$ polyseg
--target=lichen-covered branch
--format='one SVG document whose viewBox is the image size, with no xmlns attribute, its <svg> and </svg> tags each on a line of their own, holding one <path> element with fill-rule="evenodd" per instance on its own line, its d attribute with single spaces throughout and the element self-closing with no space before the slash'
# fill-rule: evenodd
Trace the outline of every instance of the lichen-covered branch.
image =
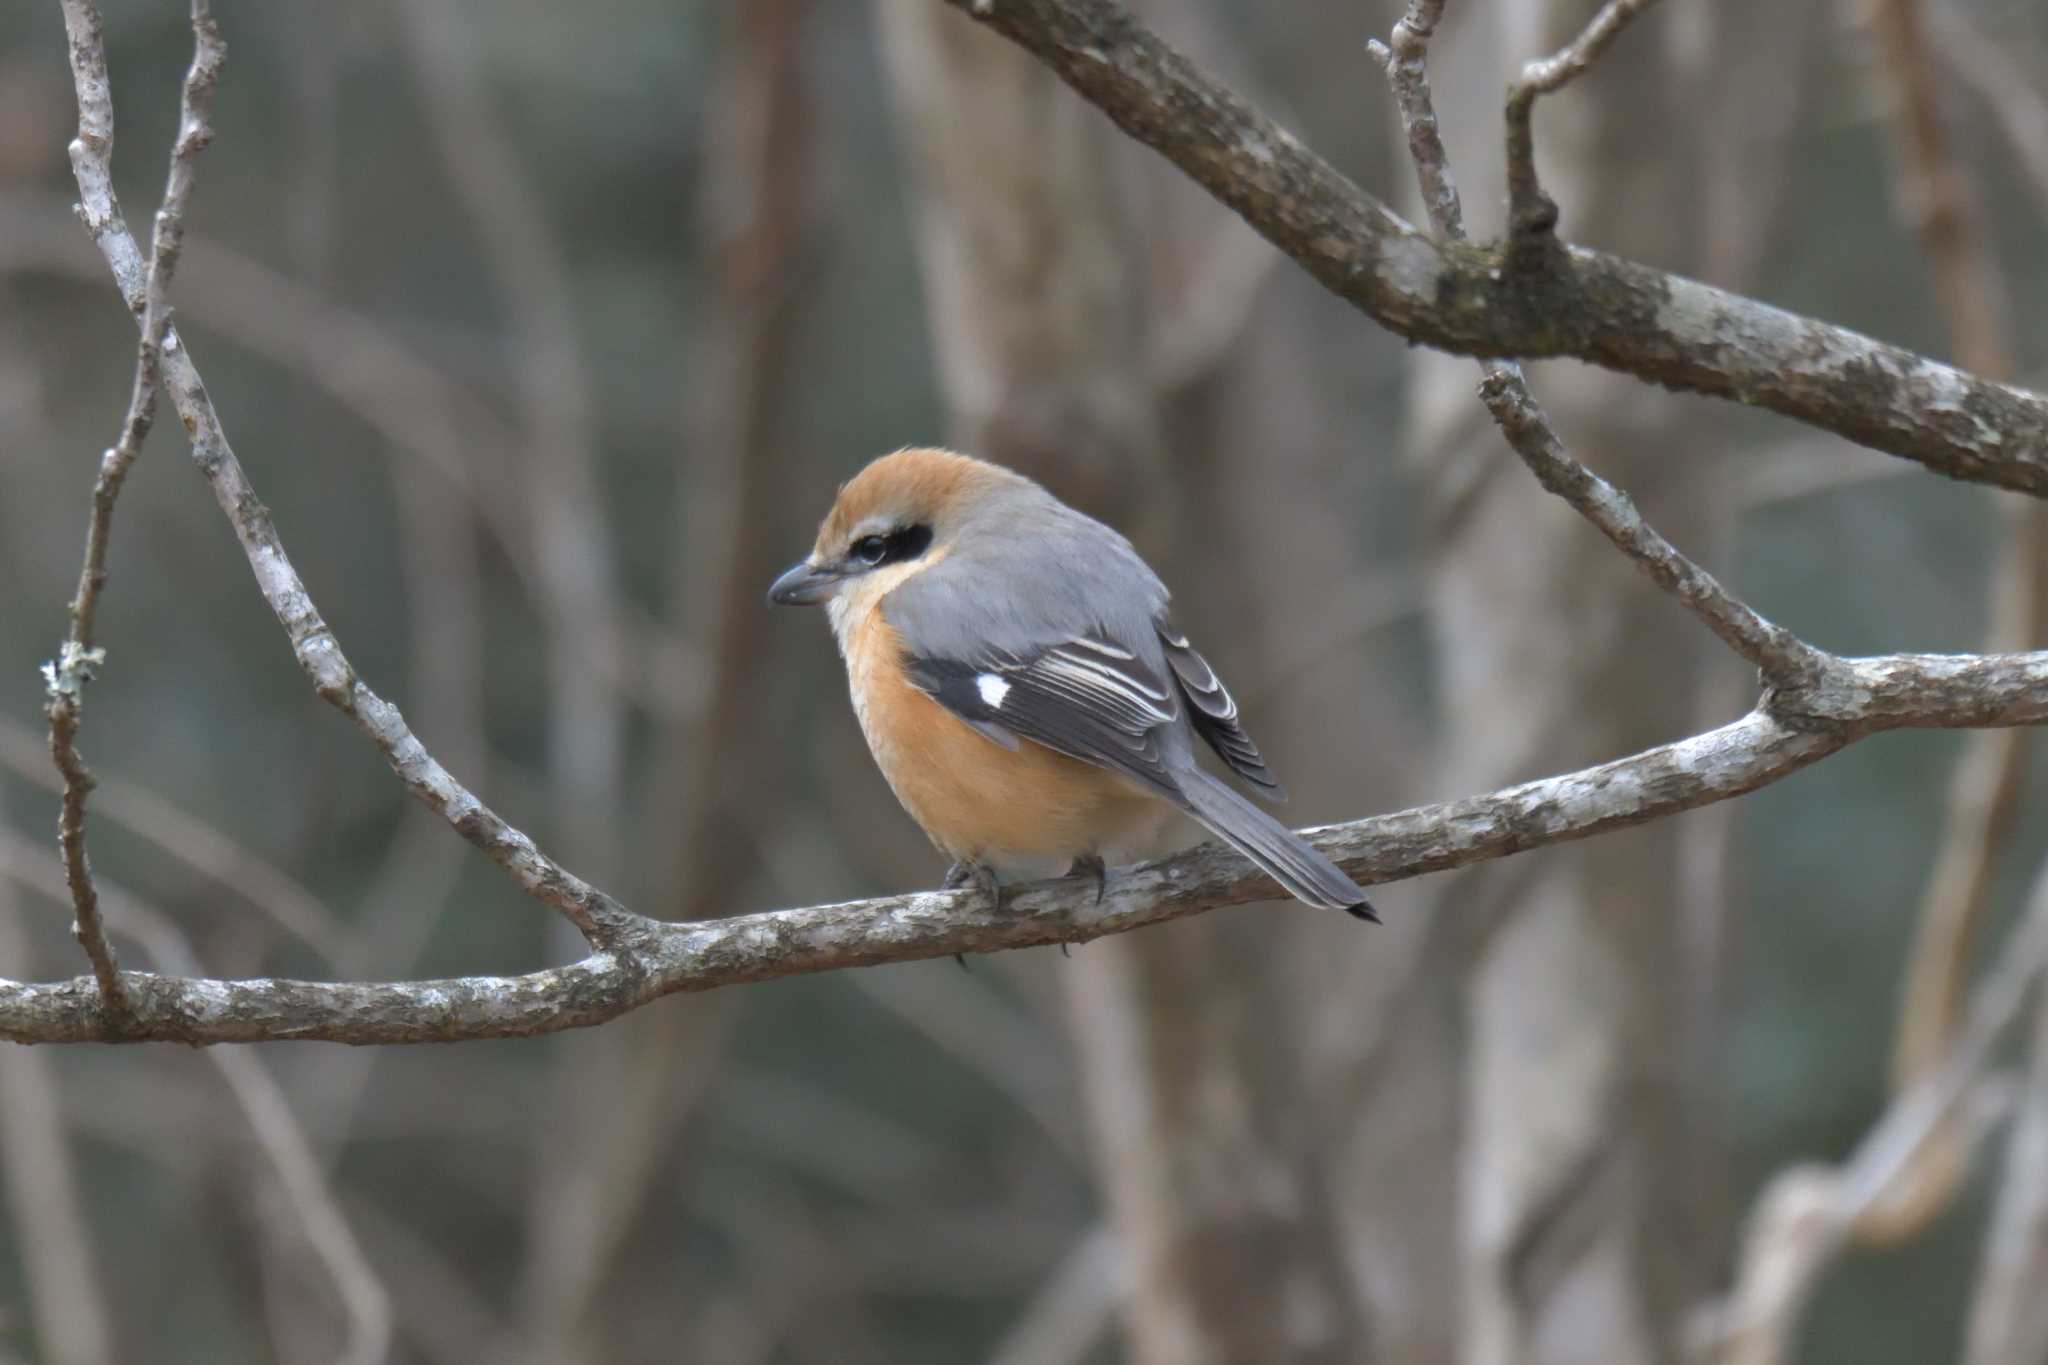
<svg viewBox="0 0 2048 1365">
<path fill-rule="evenodd" d="M 358 679 L 304 587 L 227 440 L 190 356 L 167 325 L 160 350 L 161 380 L 191 437 L 195 459 L 236 531 L 260 588 L 317 691 L 369 737 L 410 791 L 513 876 L 522 889 L 576 921 L 596 950 L 578 963 L 519 976 L 369 984 L 272 980 L 224 981 L 130 973 L 124 1002 L 115 1002 L 92 977 L 47 984 L 0 982 L 0 1038 L 16 1042 L 166 1040 L 196 1043 L 308 1038 L 364 1044 L 522 1036 L 601 1024 L 663 995 L 858 965 L 1090 939 L 1273 894 L 1267 880 L 1231 854 L 1210 846 L 1118 873 L 1099 900 L 1091 883 L 1052 883 L 1019 889 L 999 912 L 972 894 L 936 892 L 713 921 L 669 923 L 641 917 L 561 868 L 454 779 L 413 736 L 396 709 Z M 1593 515 L 1594 497 L 1572 499 L 1647 568 L 1679 566 L 1667 587 L 1768 666 L 1775 650 L 1801 665 L 1779 669 L 1762 706 L 1741 721 L 1614 762 L 1468 799 L 1331 827 L 1315 841 L 1362 881 L 1379 882 L 1460 866 L 1632 825 L 1746 793 L 1884 728 L 2018 726 L 2048 721 L 2048 653 L 1843 659 L 1770 635 L 1685 579 L 1676 552 L 1660 541 L 1630 542 L 1627 520 Z M 1223 91 L 1208 90 L 1228 119 L 1194 135 L 1268 138 L 1243 170 L 1252 200 L 1262 193 L 1259 166 L 1304 166 L 1336 182 L 1321 210 L 1303 201 L 1274 210 L 1326 228 L 1366 216 L 1387 261 L 1468 262 L 1456 246 L 1432 243 L 1384 212 Z M 87 161 L 79 176 L 86 222 L 132 308 L 148 317 L 151 271 L 119 216 L 101 162 Z M 1173 77 L 1164 90 L 1200 93 L 1200 78 L 1108 4 L 1016 0 L 996 9 L 997 16 L 1110 16 L 1125 26 L 1129 51 L 1112 45 L 1089 58 L 1113 69 L 1136 53 Z M 105 68 L 91 0 L 66 0 L 91 22 L 73 34 L 82 109 L 105 97 Z M 2024 480 L 2041 461 L 2007 441 L 1998 477 Z M 1940 436 L 1928 463 L 1966 473 L 1973 457 Z M 1325 233 L 1302 247 L 1326 263 L 1349 249 Z M 1909 404 L 1906 425 L 1926 436 L 1940 419 Z M 2035 396 L 1984 386 L 2024 416 Z M 1733 299 L 1734 317 L 1753 323 L 1764 306 Z M 1975 382 L 1946 371 L 1931 381 L 1943 392 Z M 1397 269 L 1395 298 L 1422 285 Z M 1845 333 L 1793 319 L 1826 342 Z M 1455 194 L 1443 167 L 1443 201 L 1455 212 Z M 1457 298 L 1431 302 L 1457 316 Z M 1658 289 L 1699 288 L 1665 278 Z M 1599 268 L 1651 275 L 1610 261 Z"/>
<path fill-rule="evenodd" d="M 1821 653 L 1737 598 L 1645 521 L 1630 498 L 1572 457 L 1531 393 L 1518 365 L 1484 360 L 1480 395 L 1508 442 L 1547 490 L 1565 499 L 1665 591 L 1673 596 L 1773 684 L 1813 680 L 1821 666 Z M 1427 71 L 1428 46 L 1443 12 L 1444 0 L 1413 0 L 1386 44 L 1370 43 L 1367 51 L 1385 69 L 1398 104 L 1425 209 L 1435 230 L 1448 242 L 1465 240 L 1461 199 L 1440 133 Z M 1507 110 L 1511 153 L 1515 150 L 1517 120 L 1526 139 L 1533 93 L 1555 90 L 1583 71 L 1642 4 L 1611 2 L 1571 47 L 1544 62 L 1531 63 L 1510 93 Z M 1530 161 L 1525 188 L 1515 189 L 1516 167 L 1510 162 L 1511 194 L 1540 193 L 1533 175 L 1533 149 L 1524 147 Z"/>
<path fill-rule="evenodd" d="M 1159 151 L 1334 292 L 1404 338 L 1455 352 L 1492 357 L 1575 357 L 1659 384 L 1761 406 L 1957 478 L 2048 494 L 2048 397 L 1986 380 L 1851 331 L 1600 252 L 1567 246 L 1545 255 L 1540 269 L 1509 270 L 1503 250 L 1444 242 L 1406 222 L 1108 0 L 945 0 L 1027 48 L 1130 135 Z"/>
<path fill-rule="evenodd" d="M 1019 888 L 997 912 L 975 893 L 931 892 L 709 921 L 670 923 L 609 911 L 621 950 L 597 952 L 571 965 L 518 976 L 368 984 L 277 980 L 213 981 L 128 973 L 130 1015 L 124 1022 L 107 1018 L 90 977 L 45 984 L 0 982 L 0 1041 L 39 1042 L 163 1040 L 196 1043 L 313 1039 L 360 1044 L 406 1043 L 533 1035 L 601 1024 L 665 995 L 857 966 L 1088 940 L 1229 905 L 1271 899 L 1271 883 L 1232 853 L 1208 845 L 1115 873 L 1099 903 L 1089 878 Z M 1729 725 L 1616 761 L 1470 798 L 1328 827 L 1311 840 L 1363 882 L 1375 883 L 1444 870 L 1623 828 L 1743 794 L 1800 770 L 1869 733 L 1894 728 L 2034 724 L 2048 721 L 2048 652 L 2001 656 L 1900 655 L 1828 661 L 1815 685 L 1773 693 L 1768 705 Z"/>
<path fill-rule="evenodd" d="M 69 606 L 70 629 L 56 659 L 44 667 L 50 752 L 63 781 L 58 824 L 59 842 L 74 910 L 74 932 L 93 967 L 98 987 L 118 1007 L 122 991 L 115 955 L 105 933 L 86 848 L 87 803 L 95 781 L 76 745 L 85 688 L 106 656 L 95 640 L 97 605 L 108 578 L 107 557 L 114 508 L 126 478 L 153 426 L 168 317 L 167 293 L 182 244 L 184 218 L 198 154 L 211 139 L 210 110 L 226 51 L 206 0 L 192 0 L 195 55 L 182 86 L 179 132 L 172 149 L 166 188 L 154 221 L 151 252 L 137 300 L 131 300 L 141 327 L 130 400 L 115 444 L 104 452 L 95 483 L 78 590 Z M 89 226 L 96 216 L 126 232 L 112 188 L 113 109 L 104 61 L 100 15 L 90 0 L 66 0 L 64 11 L 78 100 L 79 126 L 69 150 Z"/>
</svg>

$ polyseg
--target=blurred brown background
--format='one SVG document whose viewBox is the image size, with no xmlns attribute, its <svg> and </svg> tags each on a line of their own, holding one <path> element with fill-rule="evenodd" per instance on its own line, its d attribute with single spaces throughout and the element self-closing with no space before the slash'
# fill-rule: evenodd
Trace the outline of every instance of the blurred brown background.
<svg viewBox="0 0 2048 1365">
<path fill-rule="evenodd" d="M 1230 680 L 1303 825 L 1349 818 L 1599 761 L 1733 717 L 1751 701 L 1745 670 L 1530 478 L 1484 421 L 1470 363 L 1411 350 L 1329 295 L 1019 55 L 932 1 L 222 3 L 230 54 L 172 303 L 236 447 L 350 657 L 459 777 L 576 870 L 650 914 L 696 918 L 932 885 L 943 870 L 866 756 L 822 622 L 760 605 L 772 571 L 802 553 L 836 483 L 884 449 L 942 440 L 1015 465 L 1131 533 L 1176 590 L 1180 620 Z M 0 1054 L 0 1361 L 104 1361 L 1564 1361 L 1674 1358 L 1696 1307 L 1727 1286 L 1744 1210 L 1788 1162 L 1842 1157 L 1886 1103 L 1899 991 L 1962 737 L 1903 733 L 1872 740 L 1737 805 L 1377 892 L 1384 929 L 1283 904 L 1231 910 L 1087 947 L 844 973 L 666 1001 L 592 1034 L 438 1049 L 51 1049 Z M 557 923 L 421 809 L 301 676 L 168 421 L 123 496 L 82 747 L 102 777 L 91 847 L 127 959 L 236 975 L 388 978 L 524 970 L 574 954 Z M 1864 6 L 1671 0 L 1538 116 L 1538 148 L 1568 236 L 1945 356 L 1956 356 L 1895 156 L 1899 80 Z M 0 976 L 73 976 L 35 669 L 61 638 L 95 464 L 127 400 L 134 331 L 69 205 L 73 107 L 56 0 L 0 9 L 0 912 Z M 1533 374 L 1568 443 L 1762 610 L 1831 650 L 1963 650 L 1985 642 L 2002 524 L 1993 497 L 1760 415 L 1557 363 Z M 1379 195 L 1413 200 L 1390 98 L 1363 48 L 1394 4 L 1145 5 L 1147 19 Z M 2010 99 L 1929 58 L 2013 372 L 2036 373 L 2048 340 L 2048 195 L 2007 133 L 2048 90 L 2048 14 L 2030 0 L 1929 1 L 1989 41 Z M 1912 1363 L 1956 1356 L 2003 1158 L 1994 1142 L 1944 1208 L 1894 1247 L 1852 1253 L 1824 1280 L 1797 1359 Z M 1510 72 L 1584 23 L 1583 0 L 1463 0 L 1433 52 L 1438 98 L 1477 235 L 1499 230 L 1499 97 Z M 107 3 L 124 206 L 138 227 L 155 204 L 190 38 L 182 4 Z M 2026 805 L 1992 865 L 1993 946 L 2048 833 Z"/>
</svg>

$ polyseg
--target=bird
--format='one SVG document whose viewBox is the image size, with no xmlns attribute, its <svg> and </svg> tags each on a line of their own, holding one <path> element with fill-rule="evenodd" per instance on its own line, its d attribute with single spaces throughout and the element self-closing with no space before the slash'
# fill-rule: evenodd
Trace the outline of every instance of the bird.
<svg viewBox="0 0 2048 1365">
<path fill-rule="evenodd" d="M 846 670 L 856 717 L 878 765 L 900 803 L 951 863 L 945 887 L 977 886 L 1000 904 L 1004 882 L 1058 874 L 1095 876 L 1100 899 L 1110 858 L 1145 847 L 1176 810 L 1189 815 L 1304 903 L 1378 921 L 1364 891 L 1331 861 L 1198 762 L 1200 742 L 1266 801 L 1285 800 L 1285 792 L 1243 726 L 1235 701 L 1216 672 L 1172 622 L 1168 589 L 1122 534 L 1058 500 L 1040 484 L 998 464 L 940 448 L 910 447 L 879 457 L 842 485 L 808 556 L 775 579 L 767 595 L 772 605 L 823 605 Z"/>
</svg>

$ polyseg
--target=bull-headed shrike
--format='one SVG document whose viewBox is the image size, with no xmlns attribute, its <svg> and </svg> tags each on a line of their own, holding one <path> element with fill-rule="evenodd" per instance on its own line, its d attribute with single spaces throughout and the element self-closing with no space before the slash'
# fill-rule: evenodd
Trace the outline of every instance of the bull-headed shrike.
<svg viewBox="0 0 2048 1365">
<path fill-rule="evenodd" d="M 912 448 L 878 458 L 842 487 L 808 557 L 778 578 L 768 593 L 772 604 L 824 604 L 847 669 L 854 709 L 875 758 L 899 801 L 953 864 L 946 885 L 977 884 L 995 896 L 999 880 L 1085 871 L 1104 877 L 1104 861 L 1145 846 L 1175 809 L 1192 816 L 1305 903 L 1376 919 L 1364 892 L 1330 860 L 1197 764 L 1197 740 L 1205 741 L 1227 766 L 1268 801 L 1285 795 L 1243 727 L 1235 703 L 1216 673 L 1171 622 L 1167 589 L 1121 534 L 1063 504 L 1035 482 L 992 463 L 941 450 Z"/>
</svg>

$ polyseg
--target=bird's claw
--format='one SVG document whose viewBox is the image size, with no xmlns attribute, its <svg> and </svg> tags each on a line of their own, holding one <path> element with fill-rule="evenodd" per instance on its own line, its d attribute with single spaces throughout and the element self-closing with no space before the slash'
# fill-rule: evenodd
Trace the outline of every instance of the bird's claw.
<svg viewBox="0 0 2048 1365">
<path fill-rule="evenodd" d="M 961 860 L 955 862 L 948 870 L 942 882 L 942 889 L 957 890 L 971 886 L 979 890 L 988 897 L 994 910 L 1002 910 L 1002 891 L 993 869 L 983 864 Z"/>
<path fill-rule="evenodd" d="M 1068 876 L 1092 876 L 1095 880 L 1095 903 L 1100 904 L 1106 892 L 1107 869 L 1105 861 L 1101 856 L 1092 854 L 1075 857 L 1067 872 Z"/>
<path fill-rule="evenodd" d="M 989 899 L 993 908 L 999 912 L 1002 908 L 1002 893 L 993 870 L 985 865 L 970 862 L 964 859 L 953 862 L 942 879 L 941 887 L 945 890 L 959 890 L 971 886 L 982 891 Z M 955 962 L 965 971 L 969 968 L 964 954 L 954 953 Z"/>
</svg>

